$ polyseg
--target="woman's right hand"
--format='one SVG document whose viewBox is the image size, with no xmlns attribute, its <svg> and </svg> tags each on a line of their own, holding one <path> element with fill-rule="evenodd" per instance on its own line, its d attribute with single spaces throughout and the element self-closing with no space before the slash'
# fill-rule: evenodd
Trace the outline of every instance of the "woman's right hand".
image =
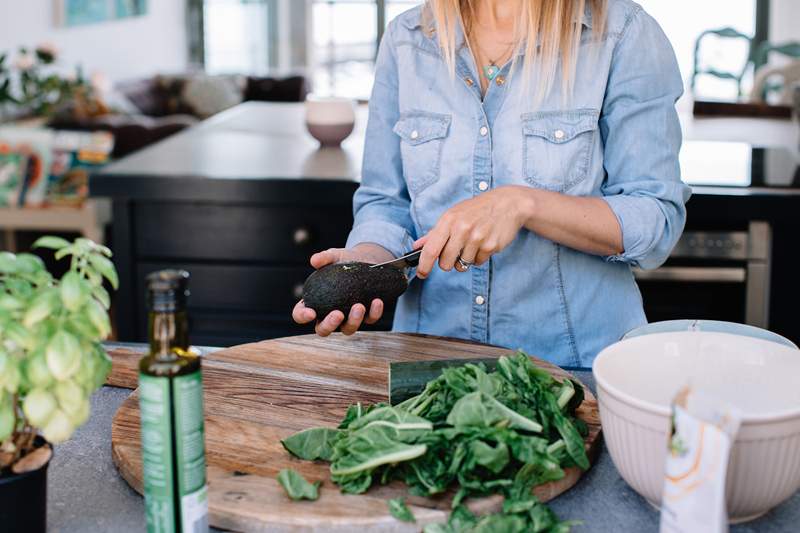
<svg viewBox="0 0 800 533">
<path fill-rule="evenodd" d="M 382 316 L 384 305 L 381 299 L 375 299 L 371 302 L 368 314 L 364 304 L 355 304 L 350 310 L 347 319 L 341 311 L 336 310 L 318 320 L 315 329 L 317 334 L 324 337 L 329 335 L 341 327 L 342 334 L 351 335 L 357 331 L 362 323 L 373 324 Z M 362 243 L 350 249 L 334 248 L 314 254 L 310 259 L 310 263 L 315 269 L 319 269 L 329 264 L 354 261 L 370 263 L 378 263 L 394 259 L 393 255 L 381 246 L 368 243 Z M 309 323 L 318 318 L 315 311 L 305 306 L 301 299 L 295 306 L 292 313 L 293 320 L 299 324 Z"/>
</svg>

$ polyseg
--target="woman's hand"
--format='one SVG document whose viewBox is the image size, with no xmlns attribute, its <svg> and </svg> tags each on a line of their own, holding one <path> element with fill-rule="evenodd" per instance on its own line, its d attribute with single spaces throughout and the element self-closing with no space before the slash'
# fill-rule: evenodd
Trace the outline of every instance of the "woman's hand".
<svg viewBox="0 0 800 533">
<path fill-rule="evenodd" d="M 441 270 L 450 271 L 453 267 L 462 272 L 467 269 L 456 263 L 460 257 L 465 263 L 480 265 L 486 262 L 490 256 L 502 250 L 512 242 L 526 221 L 532 208 L 529 201 L 529 188 L 518 186 L 502 186 L 457 204 L 445 212 L 431 231 L 414 243 L 415 250 L 422 246 L 422 252 L 417 270 L 417 276 L 424 279 L 429 275 L 437 259 Z"/>
<path fill-rule="evenodd" d="M 363 304 L 357 304 L 352 307 L 346 320 L 344 314 L 340 311 L 336 310 L 319 320 L 315 327 L 315 332 L 321 336 L 328 336 L 340 327 L 342 332 L 346 335 L 351 335 L 357 331 L 363 322 L 370 324 L 374 323 L 382 316 L 384 304 L 380 299 L 374 299 L 370 305 L 369 314 Z M 374 244 L 362 243 L 351 249 L 331 249 L 314 254 L 310 259 L 310 263 L 315 269 L 319 269 L 329 264 L 354 261 L 370 263 L 379 263 L 393 259 L 392 254 L 382 247 Z M 316 311 L 306 307 L 301 299 L 295 306 L 292 313 L 293 320 L 299 324 L 305 324 L 313 321 L 317 318 Z"/>
</svg>

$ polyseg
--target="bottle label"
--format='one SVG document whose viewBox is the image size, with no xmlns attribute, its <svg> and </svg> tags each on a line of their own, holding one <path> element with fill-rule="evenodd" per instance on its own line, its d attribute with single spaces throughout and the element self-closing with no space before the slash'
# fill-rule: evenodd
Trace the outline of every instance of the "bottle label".
<svg viewBox="0 0 800 533">
<path fill-rule="evenodd" d="M 176 423 L 176 452 L 179 476 L 178 481 L 181 504 L 181 516 L 184 533 L 208 532 L 208 502 L 207 498 L 203 406 L 202 378 L 200 371 L 177 377 L 173 379 L 173 388 Z"/>
<path fill-rule="evenodd" d="M 174 377 L 171 388 L 169 378 L 140 374 L 139 386 L 141 419 L 142 451 L 146 519 L 148 533 L 174 533 L 180 528 L 184 533 L 208 532 L 208 509 L 206 481 L 201 373 L 196 372 L 188 375 Z"/>
</svg>

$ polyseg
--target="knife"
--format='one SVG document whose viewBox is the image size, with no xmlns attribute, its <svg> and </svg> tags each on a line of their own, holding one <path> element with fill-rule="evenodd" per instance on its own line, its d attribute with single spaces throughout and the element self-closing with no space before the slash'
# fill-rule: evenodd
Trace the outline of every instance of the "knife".
<svg viewBox="0 0 800 533">
<path fill-rule="evenodd" d="M 391 266 L 400 269 L 417 267 L 422 250 L 420 248 L 419 250 L 413 251 L 402 256 L 382 263 L 371 265 L 370 268 L 382 267 L 387 266 Z"/>
</svg>

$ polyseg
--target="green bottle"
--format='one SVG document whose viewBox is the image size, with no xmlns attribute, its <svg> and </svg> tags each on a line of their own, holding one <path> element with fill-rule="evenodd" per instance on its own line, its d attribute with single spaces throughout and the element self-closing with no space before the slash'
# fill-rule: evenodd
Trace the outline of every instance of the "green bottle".
<svg viewBox="0 0 800 533">
<path fill-rule="evenodd" d="M 189 273 L 181 270 L 163 270 L 147 275 L 148 332 L 150 349 L 149 355 L 141 359 L 139 366 L 139 384 L 144 492 L 147 528 L 148 533 L 195 533 L 208 531 L 208 509 L 206 475 L 202 383 L 200 358 L 189 349 L 187 306 Z"/>
</svg>

